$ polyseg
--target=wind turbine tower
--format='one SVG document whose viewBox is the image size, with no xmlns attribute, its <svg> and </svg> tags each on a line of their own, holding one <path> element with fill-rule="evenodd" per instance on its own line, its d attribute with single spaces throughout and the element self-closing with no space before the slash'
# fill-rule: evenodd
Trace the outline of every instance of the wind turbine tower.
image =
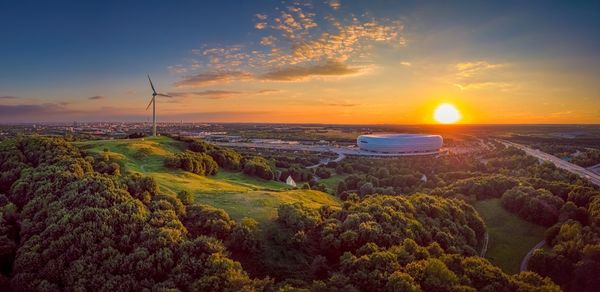
<svg viewBox="0 0 600 292">
<path fill-rule="evenodd" d="M 148 79 L 153 92 L 151 100 L 146 109 L 147 111 L 151 104 L 153 106 L 152 115 L 152 136 L 156 136 L 157 135 L 156 128 L 156 96 L 158 96 L 171 97 L 171 96 L 166 94 L 158 93 L 157 92 L 154 87 L 149 75 L 148 74 Z"/>
</svg>

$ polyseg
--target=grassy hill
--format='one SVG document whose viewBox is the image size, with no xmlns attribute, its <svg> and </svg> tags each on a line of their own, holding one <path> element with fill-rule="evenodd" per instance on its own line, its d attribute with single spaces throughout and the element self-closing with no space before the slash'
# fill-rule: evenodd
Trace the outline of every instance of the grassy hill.
<svg viewBox="0 0 600 292">
<path fill-rule="evenodd" d="M 530 249 L 544 238 L 545 228 L 524 220 L 513 214 L 505 210 L 501 205 L 500 199 L 487 199 L 489 200 L 477 201 L 473 205 L 485 221 L 489 235 L 489 244 L 486 257 L 491 262 L 501 268 L 508 273 L 515 273 L 519 272 L 520 262 Z"/>
<path fill-rule="evenodd" d="M 244 217 L 249 217 L 263 223 L 275 217 L 277 207 L 282 203 L 301 202 L 316 208 L 322 205 L 338 206 L 339 202 L 337 198 L 323 192 L 311 190 L 293 190 L 283 183 L 275 181 L 269 181 L 247 176 L 242 173 L 221 171 L 215 176 L 201 176 L 180 170 L 164 168 L 164 159 L 168 156 L 186 149 L 186 145 L 182 142 L 166 137 L 153 137 L 144 139 L 108 140 L 78 142 L 77 145 L 87 152 L 94 153 L 107 153 L 113 159 L 119 161 L 125 171 L 144 174 L 155 178 L 159 185 L 162 192 L 170 194 L 175 194 L 181 190 L 187 190 L 193 193 L 197 202 L 211 205 L 226 210 L 234 219 L 238 220 Z"/>
</svg>

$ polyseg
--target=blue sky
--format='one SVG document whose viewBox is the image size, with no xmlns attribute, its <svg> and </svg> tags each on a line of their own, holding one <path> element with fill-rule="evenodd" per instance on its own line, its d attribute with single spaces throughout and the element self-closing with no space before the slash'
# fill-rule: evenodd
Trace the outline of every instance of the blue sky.
<svg viewBox="0 0 600 292">
<path fill-rule="evenodd" d="M 600 108 L 600 31 L 600 2 L 596 1 L 417 1 L 262 1 L 4 1 L 0 3 L 0 65 L 0 114 L 0 122 L 33 120 L 48 121 L 91 119 L 139 120 L 147 115 L 142 109 L 129 117 L 107 107 L 104 115 L 93 115 L 92 109 L 100 105 L 94 100 L 133 109 L 147 100 L 145 74 L 150 72 L 163 91 L 177 93 L 178 100 L 164 100 L 165 119 L 177 120 L 178 113 L 191 120 L 238 121 L 230 117 L 236 113 L 246 121 L 319 122 L 320 115 L 303 115 L 305 100 L 312 100 L 323 111 L 334 113 L 325 122 L 347 122 L 354 112 L 370 112 L 362 122 L 427 123 L 406 111 L 426 111 L 430 103 L 448 100 L 480 113 L 467 122 L 522 122 L 529 116 L 532 122 L 600 122 L 600 113 L 589 109 Z M 282 12 L 293 15 L 296 21 L 309 20 L 290 36 L 280 28 L 270 29 Z M 367 33 L 354 30 L 337 38 L 317 39 L 324 33 L 331 35 L 340 30 L 335 23 L 344 28 L 375 28 Z M 303 42 L 311 44 L 301 59 L 291 56 L 299 43 L 289 38 L 303 38 Z M 516 115 L 505 121 L 488 109 L 500 105 Z M 297 106 L 299 112 L 279 116 L 274 103 Z M 51 105 L 56 110 L 37 114 L 28 110 L 40 105 Z M 257 52 L 270 52 L 271 48 L 282 49 L 281 53 L 257 57 Z M 217 57 L 206 51 L 211 49 L 229 48 Z M 240 53 L 235 64 L 222 62 L 225 58 Z M 381 110 L 395 104 L 398 110 L 376 115 Z M 331 45 L 342 38 L 348 44 L 343 47 Z M 26 114 L 15 115 L 20 106 L 27 106 Z M 534 103 L 547 103 L 547 108 L 534 109 Z M 257 27 L 264 15 L 266 28 Z M 217 67 L 210 58 L 221 59 Z M 301 19 L 296 13 L 305 13 L 308 17 Z M 377 84 L 377 90 L 365 84 Z"/>
</svg>

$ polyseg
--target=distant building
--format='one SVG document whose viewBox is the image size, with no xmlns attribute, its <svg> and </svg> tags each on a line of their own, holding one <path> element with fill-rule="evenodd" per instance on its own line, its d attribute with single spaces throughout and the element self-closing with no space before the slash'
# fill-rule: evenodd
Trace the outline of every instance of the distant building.
<svg viewBox="0 0 600 292">
<path fill-rule="evenodd" d="M 286 184 L 294 187 L 298 186 L 296 184 L 296 183 L 291 176 L 288 176 L 287 180 L 286 178 Z"/>
<path fill-rule="evenodd" d="M 378 153 L 390 153 L 394 154 L 407 153 L 413 153 L 436 152 L 442 147 L 443 139 L 440 135 L 418 134 L 369 134 L 367 135 L 362 135 L 357 138 L 357 144 L 360 149 L 366 151 Z"/>
</svg>

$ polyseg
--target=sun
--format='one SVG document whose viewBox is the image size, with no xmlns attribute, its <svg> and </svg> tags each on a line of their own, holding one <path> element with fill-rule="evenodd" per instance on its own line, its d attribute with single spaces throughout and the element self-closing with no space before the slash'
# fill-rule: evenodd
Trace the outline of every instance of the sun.
<svg viewBox="0 0 600 292">
<path fill-rule="evenodd" d="M 444 124 L 451 124 L 456 122 L 461 119 L 461 115 L 457 108 L 453 105 L 452 104 L 444 103 L 445 104 L 441 104 L 435 109 L 434 114 L 434 119 L 438 122 Z"/>
</svg>

